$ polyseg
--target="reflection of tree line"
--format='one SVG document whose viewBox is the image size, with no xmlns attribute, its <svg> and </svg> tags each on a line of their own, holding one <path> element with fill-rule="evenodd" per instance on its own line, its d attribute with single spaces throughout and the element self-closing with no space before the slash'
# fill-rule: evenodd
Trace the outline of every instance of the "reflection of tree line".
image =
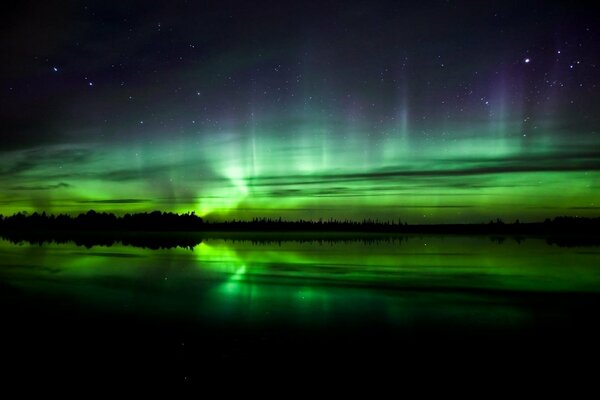
<svg viewBox="0 0 600 400">
<path fill-rule="evenodd" d="M 167 249 L 179 247 L 191 249 L 203 241 L 197 235 L 172 232 L 165 233 L 159 232 L 143 233 L 145 232 L 117 232 L 107 231 L 103 232 L 79 231 L 40 231 L 26 230 L 6 231 L 0 231 L 0 237 L 17 244 L 25 242 L 40 245 L 53 243 L 60 244 L 73 244 L 90 248 L 96 246 L 103 246 L 108 247 L 118 244 L 129 246 L 151 249 Z"/>
<path fill-rule="evenodd" d="M 359 243 L 367 245 L 386 244 L 399 244 L 406 241 L 409 237 L 400 235 L 370 237 L 359 233 L 341 236 L 337 235 L 322 237 L 322 233 L 315 233 L 312 237 L 285 233 L 278 235 L 274 232 L 258 237 L 250 231 L 242 235 L 238 235 L 231 232 L 216 233 L 174 232 L 116 232 L 108 231 L 102 232 L 80 231 L 46 231 L 20 230 L 10 231 L 0 230 L 0 238 L 10 241 L 16 244 L 27 242 L 27 243 L 40 245 L 53 243 L 58 244 L 72 244 L 89 248 L 96 246 L 102 246 L 109 247 L 118 244 L 149 249 L 162 249 L 181 248 L 192 249 L 206 239 L 217 239 L 233 243 L 246 242 L 256 246 L 267 245 L 281 245 L 287 242 L 291 242 L 321 245 L 329 245 L 351 243 Z"/>
<path fill-rule="evenodd" d="M 564 246 L 600 244 L 600 218 L 559 217 L 539 223 L 505 223 L 499 220 L 483 224 L 461 224 L 409 225 L 405 223 L 373 220 L 354 221 L 326 220 L 307 220 L 287 221 L 280 219 L 255 219 L 248 221 L 207 222 L 193 213 L 182 214 L 159 212 L 118 215 L 90 211 L 74 217 L 64 214 L 58 215 L 18 213 L 8 217 L 0 216 L 0 236 L 13 242 L 48 243 L 73 243 L 77 245 L 90 247 L 96 245 L 110 246 L 116 243 L 153 249 L 178 247 L 191 248 L 202 242 L 201 236 L 209 235 L 234 240 L 248 240 L 256 244 L 281 242 L 291 240 L 301 242 L 322 243 L 348 241 L 360 241 L 366 243 L 403 240 L 401 236 L 388 234 L 471 234 L 492 235 L 494 241 L 501 243 L 506 235 L 522 241 L 522 235 L 545 235 L 548 243 Z"/>
</svg>

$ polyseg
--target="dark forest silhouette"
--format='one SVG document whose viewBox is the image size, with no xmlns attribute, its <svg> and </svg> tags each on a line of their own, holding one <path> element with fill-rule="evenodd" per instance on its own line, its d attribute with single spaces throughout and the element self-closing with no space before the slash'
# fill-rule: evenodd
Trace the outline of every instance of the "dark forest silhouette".
<svg viewBox="0 0 600 400">
<path fill-rule="evenodd" d="M 91 211 L 74 216 L 63 214 L 56 215 L 43 213 L 17 213 L 11 216 L 0 215 L 0 229 L 4 231 L 11 230 L 76 231 L 132 231 L 165 232 L 243 231 L 250 232 L 298 231 L 315 232 L 385 232 L 418 233 L 480 233 L 545 234 L 554 233 L 580 235 L 595 235 L 600 225 L 600 217 L 594 218 L 568 217 L 563 216 L 545 220 L 544 222 L 522 223 L 518 220 L 513 223 L 506 223 L 499 219 L 493 220 L 487 223 L 459 224 L 408 224 L 401 221 L 385 221 L 366 219 L 361 221 L 328 219 L 310 220 L 289 220 L 262 218 L 257 218 L 250 220 L 234 220 L 219 222 L 209 222 L 198 216 L 194 212 L 181 214 L 158 211 L 128 214 L 121 216 L 110 213 Z"/>
<path fill-rule="evenodd" d="M 600 245 L 600 218 L 557 217 L 537 223 L 505 223 L 499 219 L 482 224 L 446 224 L 410 225 L 399 221 L 395 222 L 372 220 L 355 221 L 347 220 L 304 220 L 288 221 L 280 219 L 255 219 L 247 221 L 234 220 L 222 222 L 208 222 L 193 213 L 180 214 L 156 211 L 149 213 L 126 214 L 122 216 L 93 210 L 75 216 L 40 213 L 18 213 L 7 217 L 0 215 L 0 236 L 17 243 L 24 241 L 41 244 L 47 242 L 65 243 L 70 242 L 84 246 L 102 245 L 109 246 L 117 242 L 127 245 L 156 249 L 178 247 L 192 248 L 203 240 L 201 235 L 223 233 L 226 238 L 266 242 L 287 240 L 304 241 L 324 241 L 357 240 L 363 241 L 382 240 L 382 236 L 374 239 L 368 235 L 379 234 L 383 236 L 410 234 L 451 234 L 488 235 L 499 238 L 511 236 L 518 240 L 522 236 L 544 236 L 549 244 L 564 246 Z"/>
<path fill-rule="evenodd" d="M 0 216 L 0 229 L 34 230 L 63 231 L 69 230 L 74 231 L 165 231 L 199 231 L 204 227 L 204 221 L 193 213 L 179 214 L 156 211 L 149 213 L 126 214 L 121 217 L 111 213 L 91 211 L 73 217 L 67 214 L 52 215 L 44 212 L 28 214 L 18 213 L 8 217 Z"/>
</svg>

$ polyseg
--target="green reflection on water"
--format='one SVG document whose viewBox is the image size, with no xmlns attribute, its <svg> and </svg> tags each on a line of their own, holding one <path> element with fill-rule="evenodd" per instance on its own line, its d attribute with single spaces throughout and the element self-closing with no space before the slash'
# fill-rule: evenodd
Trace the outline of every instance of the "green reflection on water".
<svg viewBox="0 0 600 400">
<path fill-rule="evenodd" d="M 150 250 L 118 245 L 87 249 L 70 245 L 16 245 L 0 240 L 0 282 L 24 293 L 66 298 L 80 306 L 139 316 L 164 316 L 222 323 L 227 322 L 258 324 L 280 323 L 307 326 L 326 326 L 330 324 L 363 324 L 373 321 L 405 326 L 424 322 L 490 325 L 517 325 L 528 320 L 531 310 L 512 297 L 525 293 L 596 293 L 600 291 L 600 251 L 596 248 L 564 248 L 547 245 L 542 239 L 528 239 L 520 243 L 511 239 L 499 243 L 486 237 L 434 236 L 413 236 L 400 239 L 375 242 L 348 241 L 336 242 L 300 242 L 258 243 L 208 238 L 193 249 Z"/>
</svg>

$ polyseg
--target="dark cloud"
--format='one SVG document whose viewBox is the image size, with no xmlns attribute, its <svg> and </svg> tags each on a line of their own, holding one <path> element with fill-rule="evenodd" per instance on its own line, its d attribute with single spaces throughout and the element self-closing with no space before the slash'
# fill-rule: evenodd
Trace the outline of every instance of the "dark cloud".
<svg viewBox="0 0 600 400">
<path fill-rule="evenodd" d="M 82 204 L 137 204 L 146 203 L 150 201 L 151 200 L 145 199 L 107 199 L 103 200 L 82 200 L 77 202 L 77 203 Z"/>
<path fill-rule="evenodd" d="M 3 155 L 4 160 L 0 160 L 0 177 L 15 177 L 25 172 L 33 170 L 42 170 L 49 166 L 63 165 L 74 169 L 90 161 L 99 155 L 94 150 L 82 148 L 64 148 L 51 146 L 49 147 L 38 147 L 33 149 L 5 152 Z"/>
<path fill-rule="evenodd" d="M 528 165 L 551 164 L 557 164 L 574 163 L 600 160 L 600 150 L 590 149 L 590 144 L 585 146 L 575 145 L 551 146 L 549 153 L 522 153 L 499 157 L 465 157 L 461 158 L 457 157 L 450 159 L 438 159 L 439 162 L 458 163 L 465 162 L 475 164 L 492 164 L 508 166 L 515 165 L 519 165 L 525 167 Z"/>
<path fill-rule="evenodd" d="M 88 257 L 100 257 L 123 258 L 141 258 L 145 256 L 138 254 L 125 253 L 111 252 L 106 252 L 106 251 L 95 253 L 97 252 L 78 252 L 74 251 L 70 254 Z"/>
<path fill-rule="evenodd" d="M 397 170 L 390 168 L 381 169 L 373 172 L 357 173 L 323 174 L 280 176 L 267 176 L 250 178 L 248 185 L 257 187 L 281 184 L 300 185 L 309 185 L 339 183 L 358 181 L 394 180 L 396 178 L 434 178 L 467 177 L 486 175 L 506 174 L 552 172 L 600 171 L 600 159 L 587 159 L 570 163 L 568 159 L 563 157 L 561 164 L 521 164 L 501 163 L 497 165 L 467 166 L 462 168 L 444 169 L 430 169 L 413 170 L 405 169 Z"/>
<path fill-rule="evenodd" d="M 196 182 L 201 179 L 202 182 L 207 182 L 213 180 L 222 180 L 223 178 L 215 174 L 205 161 L 201 160 L 182 160 L 170 163 L 166 163 L 155 165 L 145 165 L 135 168 L 126 168 L 86 174 L 86 178 L 104 181 L 124 182 L 131 181 L 138 181 L 159 182 L 164 186 L 168 180 L 170 174 L 178 174 L 185 173 L 190 183 Z M 169 191 L 167 187 L 162 189 Z"/>
<path fill-rule="evenodd" d="M 54 184 L 43 185 L 21 186 L 13 186 L 8 189 L 17 191 L 21 190 L 26 191 L 45 190 L 49 190 L 65 188 L 72 188 L 73 186 L 67 183 L 61 182 L 62 183 Z"/>
<path fill-rule="evenodd" d="M 417 205 L 411 206 L 413 205 L 405 206 L 407 205 L 402 205 L 390 206 L 393 208 L 397 208 L 418 209 L 422 208 L 429 209 L 454 209 L 473 208 L 477 206 L 473 205 L 429 205 L 423 204 L 425 205 Z"/>
</svg>

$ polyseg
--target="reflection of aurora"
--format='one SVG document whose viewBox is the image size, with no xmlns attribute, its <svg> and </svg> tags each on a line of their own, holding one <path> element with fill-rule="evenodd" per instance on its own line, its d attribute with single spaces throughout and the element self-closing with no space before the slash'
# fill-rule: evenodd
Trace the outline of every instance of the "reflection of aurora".
<svg viewBox="0 0 600 400">
<path fill-rule="evenodd" d="M 302 242 L 292 241 L 255 243 L 250 241 L 237 241 L 218 239 L 207 239 L 191 250 L 179 248 L 167 250 L 152 250 L 119 245 L 109 247 L 97 246 L 87 249 L 70 245 L 13 244 L 0 240 L 4 263 L 16 267 L 3 272 L 9 275 L 13 272 L 36 274 L 38 270 L 71 278 L 116 277 L 154 276 L 216 282 L 234 282 L 241 285 L 265 282 L 285 283 L 291 285 L 375 286 L 385 288 L 452 288 L 456 285 L 481 289 L 558 290 L 597 290 L 600 286 L 600 276 L 596 274 L 595 252 L 584 253 L 565 248 L 550 246 L 542 239 L 527 239 L 521 243 L 508 239 L 500 245 L 486 237 L 440 236 L 410 236 L 397 240 L 384 240 L 371 243 L 359 241 L 319 242 Z"/>
<path fill-rule="evenodd" d="M 284 281 L 301 285 L 312 284 L 327 285 L 370 286 L 386 288 L 452 288 L 456 285 L 478 289 L 559 290 L 598 290 L 600 279 L 595 275 L 594 258 L 565 249 L 550 247 L 542 240 L 529 239 L 526 246 L 510 240 L 501 245 L 484 238 L 444 237 L 414 237 L 402 242 L 379 242 L 375 244 L 366 244 L 359 242 L 343 242 L 330 244 L 287 242 L 257 245 L 247 242 L 208 241 L 197 246 L 194 251 L 201 266 L 218 265 L 221 270 L 230 276 L 228 281 L 241 285 L 254 282 Z M 577 272 L 570 269 L 577 264 Z M 465 281 L 456 277 L 469 277 Z"/>
<path fill-rule="evenodd" d="M 118 312 L 155 313 L 245 321 L 269 320 L 273 318 L 292 319 L 301 323 L 320 323 L 334 317 L 353 318 L 357 315 L 372 316 L 401 323 L 423 313 L 445 318 L 457 318 L 461 315 L 474 316 L 483 322 L 505 317 L 511 319 L 520 318 L 520 311 L 511 306 L 496 303 L 501 293 L 530 292 L 550 293 L 599 292 L 600 284 L 596 254 L 551 246 L 539 239 L 528 239 L 520 244 L 509 239 L 500 245 L 487 238 L 411 236 L 407 241 L 365 244 L 361 242 L 319 243 L 284 242 L 257 245 L 247 241 L 238 242 L 210 239 L 192 249 L 150 250 L 123 246 L 97 247 L 87 250 L 69 245 L 14 245 L 1 240 L 2 265 L 0 280 L 27 292 L 76 297 L 78 303 L 92 303 Z M 491 292 L 493 301 L 484 300 Z"/>
<path fill-rule="evenodd" d="M 516 309 L 501 306 L 481 305 L 479 297 L 461 293 L 463 289 L 479 291 L 495 290 L 540 291 L 600 291 L 600 277 L 593 256 L 577 254 L 565 249 L 550 248 L 542 240 L 532 240 L 525 244 L 510 242 L 499 245 L 486 238 L 416 237 L 407 241 L 366 244 L 359 242 L 343 242 L 330 244 L 287 242 L 259 245 L 248 242 L 229 242 L 218 240 L 201 243 L 194 250 L 199 266 L 217 266 L 229 277 L 214 289 L 213 301 L 220 306 L 221 317 L 239 318 L 240 313 L 250 321 L 267 320 L 280 314 L 279 318 L 292 314 L 295 321 L 304 324 L 326 324 L 332 318 L 354 313 L 371 317 L 375 316 L 404 326 L 427 313 L 427 318 L 456 318 L 461 315 L 477 316 L 478 323 L 485 324 L 509 320 L 516 324 L 523 316 Z M 389 301 L 389 295 L 396 300 Z"/>
<path fill-rule="evenodd" d="M 283 135 L 267 130 L 259 135 L 242 132 L 199 137 L 193 140 L 186 138 L 167 143 L 138 144 L 129 147 L 104 145 L 77 147 L 53 147 L 8 153 L 0 162 L 1 170 L 13 169 L 14 173 L 0 175 L 0 183 L 9 189 L 0 194 L 0 211 L 4 213 L 42 209 L 52 212 L 79 212 L 90 208 L 122 212 L 158 209 L 184 212 L 193 210 L 211 218 L 249 218 L 257 216 L 293 218 L 401 218 L 410 222 L 445 221 L 484 221 L 490 218 L 533 220 L 555 215 L 596 215 L 599 187 L 597 141 L 574 134 L 567 141 L 559 132 L 533 137 L 520 136 L 521 125 L 496 122 L 456 131 L 451 138 L 444 136 L 429 139 L 408 134 L 406 127 L 392 128 L 370 135 L 350 126 L 333 128 L 329 125 L 309 127 L 291 127 Z"/>
</svg>

